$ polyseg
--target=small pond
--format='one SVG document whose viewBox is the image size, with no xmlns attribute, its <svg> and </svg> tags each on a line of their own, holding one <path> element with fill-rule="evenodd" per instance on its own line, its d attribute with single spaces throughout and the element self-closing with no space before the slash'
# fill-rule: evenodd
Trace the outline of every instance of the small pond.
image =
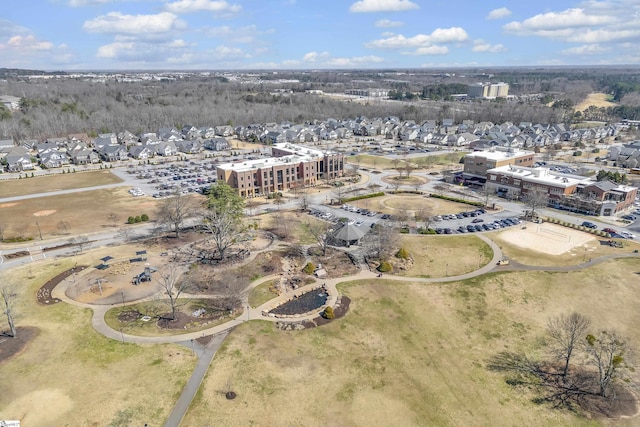
<svg viewBox="0 0 640 427">
<path fill-rule="evenodd" d="M 328 295 L 324 289 L 317 289 L 306 293 L 283 304 L 270 311 L 270 313 L 285 315 L 289 315 L 302 314 L 319 308 L 327 302 Z"/>
</svg>

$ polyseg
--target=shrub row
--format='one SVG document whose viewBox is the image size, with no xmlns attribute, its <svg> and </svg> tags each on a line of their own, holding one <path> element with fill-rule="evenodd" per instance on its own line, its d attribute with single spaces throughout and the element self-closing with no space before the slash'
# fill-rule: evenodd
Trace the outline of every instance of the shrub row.
<svg viewBox="0 0 640 427">
<path fill-rule="evenodd" d="M 437 198 L 450 201 L 466 204 L 474 206 L 480 207 L 484 206 L 484 203 L 475 201 L 470 201 L 458 198 L 442 195 L 435 194 L 431 193 L 429 197 Z"/>
<path fill-rule="evenodd" d="M 383 192 L 375 192 L 377 193 L 373 193 L 364 195 L 356 196 L 344 199 L 345 204 L 346 203 L 359 200 L 377 197 L 383 196 L 386 194 Z"/>
<path fill-rule="evenodd" d="M 418 234 L 437 234 L 434 228 L 425 228 L 421 227 L 417 229 Z"/>
<path fill-rule="evenodd" d="M 579 225 L 574 223 L 570 223 L 556 218 L 548 217 L 544 221 L 554 224 L 560 225 L 569 228 L 581 231 L 590 233 L 599 237 L 610 238 L 611 236 L 610 234 L 601 230 L 593 229 Z"/>
<path fill-rule="evenodd" d="M 421 195 L 425 193 L 419 190 L 395 190 L 390 192 L 392 194 L 416 194 Z"/>
<path fill-rule="evenodd" d="M 150 221 L 149 220 L 149 218 L 147 214 L 143 214 L 138 216 L 133 217 L 133 216 L 128 217 L 127 223 L 130 224 L 131 224 Z"/>
</svg>

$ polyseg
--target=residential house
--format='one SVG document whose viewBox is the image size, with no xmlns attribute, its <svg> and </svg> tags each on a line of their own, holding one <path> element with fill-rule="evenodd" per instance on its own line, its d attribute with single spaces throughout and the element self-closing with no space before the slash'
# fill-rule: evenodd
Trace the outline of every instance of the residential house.
<svg viewBox="0 0 640 427">
<path fill-rule="evenodd" d="M 64 152 L 58 151 L 47 151 L 39 155 L 39 161 L 42 166 L 46 168 L 58 168 L 69 164 L 70 162 L 68 155 Z"/>
<path fill-rule="evenodd" d="M 177 154 L 177 150 L 176 146 L 173 141 L 163 141 L 158 144 L 154 146 L 156 154 L 164 157 L 168 157 L 173 156 Z"/>
<path fill-rule="evenodd" d="M 140 160 L 145 160 L 151 158 L 155 156 L 155 147 L 150 146 L 146 145 L 132 145 L 128 151 L 130 156 L 135 159 Z"/>
<path fill-rule="evenodd" d="M 128 152 L 124 146 L 118 145 L 105 145 L 98 150 L 100 157 L 105 161 L 113 162 L 114 161 L 121 161 L 129 159 Z"/>
<path fill-rule="evenodd" d="M 208 139 L 203 142 L 203 147 L 208 150 L 213 151 L 220 151 L 229 150 L 231 147 L 229 143 L 226 138 L 221 137 L 217 137 L 219 138 L 214 138 Z"/>
<path fill-rule="evenodd" d="M 8 154 L 5 158 L 7 165 L 7 170 L 10 172 L 20 172 L 34 169 L 34 165 L 31 161 L 31 157 L 27 154 Z"/>
<path fill-rule="evenodd" d="M 94 164 L 99 163 L 100 159 L 99 155 L 94 151 L 87 148 L 83 148 L 85 149 L 75 150 L 71 152 L 71 159 L 74 164 L 79 165 Z"/>
</svg>

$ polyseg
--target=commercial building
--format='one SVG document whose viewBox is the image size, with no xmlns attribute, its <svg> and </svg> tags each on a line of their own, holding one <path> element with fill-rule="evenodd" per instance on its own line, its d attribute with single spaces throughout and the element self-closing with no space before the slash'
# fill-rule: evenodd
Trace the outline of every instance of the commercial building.
<svg viewBox="0 0 640 427">
<path fill-rule="evenodd" d="M 505 147 L 495 147 L 494 149 L 469 153 L 464 158 L 464 167 L 462 177 L 465 183 L 473 185 L 474 183 L 479 185 L 484 183 L 487 177 L 488 170 L 504 166 L 513 165 L 523 167 L 528 167 L 533 166 L 535 152 L 516 150 Z"/>
<path fill-rule="evenodd" d="M 468 97 L 471 98 L 494 99 L 497 98 L 505 98 L 508 96 L 509 86 L 508 84 L 503 82 L 495 83 L 475 83 L 468 86 Z"/>
<path fill-rule="evenodd" d="M 526 200 L 530 193 L 546 194 L 550 206 L 560 209 L 587 214 L 603 216 L 611 216 L 624 211 L 633 206 L 638 188 L 605 181 L 596 182 L 589 178 L 581 176 L 556 172 L 546 168 L 539 167 L 535 168 L 508 165 L 488 170 L 486 184 L 488 190 L 495 191 L 498 196 L 510 199 Z"/>
<path fill-rule="evenodd" d="M 263 196 L 280 191 L 286 191 L 296 188 L 311 187 L 316 185 L 320 179 L 334 179 L 342 176 L 344 171 L 344 158 L 342 154 L 329 151 L 323 151 L 303 146 L 286 143 L 282 143 L 273 145 L 273 157 L 222 164 L 217 166 L 217 178 L 238 191 L 239 195 L 243 197 Z"/>
<path fill-rule="evenodd" d="M 351 95 L 367 97 L 387 97 L 389 94 L 389 90 L 385 89 L 375 88 L 370 88 L 366 89 L 347 89 L 344 94 Z"/>
</svg>

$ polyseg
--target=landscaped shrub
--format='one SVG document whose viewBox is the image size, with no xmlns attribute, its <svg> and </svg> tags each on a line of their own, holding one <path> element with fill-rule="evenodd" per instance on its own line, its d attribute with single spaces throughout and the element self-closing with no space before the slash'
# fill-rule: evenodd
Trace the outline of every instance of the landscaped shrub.
<svg viewBox="0 0 640 427">
<path fill-rule="evenodd" d="M 469 205 L 481 207 L 484 206 L 484 202 L 478 202 L 467 200 L 465 200 L 453 197 L 443 195 L 435 194 L 430 194 L 430 197 L 437 198 L 450 201 L 467 204 Z"/>
<path fill-rule="evenodd" d="M 364 195 L 356 196 L 350 198 L 346 198 L 342 200 L 346 203 L 354 201 L 359 200 L 377 197 L 383 196 L 386 194 L 383 192 L 376 192 L 378 193 L 373 193 Z"/>
<path fill-rule="evenodd" d="M 141 221 L 141 216 L 137 216 L 134 218 L 134 222 L 136 223 L 140 223 L 142 220 Z"/>
<path fill-rule="evenodd" d="M 398 258 L 405 260 L 409 259 L 410 256 L 408 251 L 404 248 L 400 248 L 396 254 L 395 256 Z"/>
<path fill-rule="evenodd" d="M 417 232 L 420 234 L 437 234 L 435 230 L 431 228 L 424 228 L 420 227 L 422 228 L 418 228 Z"/>
<path fill-rule="evenodd" d="M 309 262 L 307 262 L 307 263 L 303 269 L 303 272 L 310 275 L 313 274 L 316 268 L 316 267 L 313 263 Z"/>
<path fill-rule="evenodd" d="M 149 221 L 149 216 L 146 214 L 142 214 L 140 217 L 142 222 L 144 222 Z"/>
<path fill-rule="evenodd" d="M 135 223 L 135 217 L 131 216 L 129 218 L 128 216 L 127 222 L 128 224 L 132 224 Z"/>
<path fill-rule="evenodd" d="M 380 272 L 384 273 L 392 271 L 393 268 L 391 264 L 387 261 L 383 261 L 378 267 L 377 270 Z"/>
<path fill-rule="evenodd" d="M 336 316 L 335 315 L 333 308 L 331 306 L 327 306 L 323 312 L 321 316 L 327 319 L 332 319 Z"/>
</svg>

